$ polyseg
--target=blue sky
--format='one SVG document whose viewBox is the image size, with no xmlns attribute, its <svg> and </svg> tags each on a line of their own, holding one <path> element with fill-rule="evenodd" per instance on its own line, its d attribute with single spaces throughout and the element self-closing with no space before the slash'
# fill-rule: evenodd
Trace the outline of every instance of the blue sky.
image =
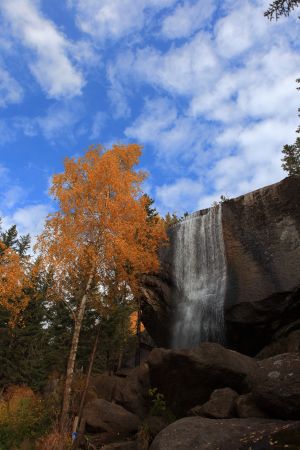
<svg viewBox="0 0 300 450">
<path fill-rule="evenodd" d="M 192 211 L 209 206 L 222 195 L 233 197 L 279 180 L 284 176 L 280 163 L 282 145 L 294 141 L 299 101 L 295 81 L 299 76 L 300 61 L 299 44 L 300 25 L 297 10 L 289 17 L 271 23 L 262 15 L 269 2 L 260 0 L 36 0 L 0 0 L 0 213 L 6 226 L 16 223 L 21 233 L 40 233 L 45 215 L 54 208 L 47 193 L 52 174 L 62 171 L 64 157 L 81 155 L 90 144 L 100 143 L 107 147 L 115 143 L 136 142 L 144 146 L 141 167 L 149 171 L 150 175 L 145 187 L 162 213 Z"/>
</svg>

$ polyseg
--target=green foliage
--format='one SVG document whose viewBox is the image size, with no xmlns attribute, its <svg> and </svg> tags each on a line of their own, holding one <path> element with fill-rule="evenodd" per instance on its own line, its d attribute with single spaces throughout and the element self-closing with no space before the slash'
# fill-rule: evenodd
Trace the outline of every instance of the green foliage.
<svg viewBox="0 0 300 450">
<path fill-rule="evenodd" d="M 164 221 L 167 228 L 171 226 L 175 225 L 179 223 L 186 218 L 189 214 L 190 213 L 186 212 L 182 215 L 184 216 L 179 216 L 175 213 L 170 214 L 169 211 L 164 218 Z"/>
<path fill-rule="evenodd" d="M 229 201 L 230 199 L 230 198 L 224 195 L 222 195 L 221 194 L 220 199 L 219 201 L 214 201 L 211 206 L 214 207 L 215 207 L 223 203 L 225 203 Z"/>
<path fill-rule="evenodd" d="M 147 220 L 151 222 L 152 221 L 156 219 L 159 216 L 157 211 L 156 208 L 153 208 L 154 201 L 151 197 L 146 194 L 145 193 L 143 197 L 145 198 L 146 202 Z"/>
<path fill-rule="evenodd" d="M 300 138 L 297 136 L 295 143 L 291 145 L 284 145 L 282 152 L 283 156 L 282 160 L 282 168 L 287 171 L 289 176 L 294 175 L 300 175 Z M 300 125 L 295 132 L 300 133 Z M 300 79 L 297 79 L 296 82 L 300 84 Z M 300 113 L 300 107 L 297 112 Z M 299 86 L 296 90 L 300 90 Z M 299 115 L 300 118 L 300 114 Z"/>
<path fill-rule="evenodd" d="M 163 394 L 159 393 L 157 388 L 153 388 L 148 391 L 152 404 L 152 406 L 150 410 L 150 415 L 157 416 L 162 416 L 165 414 L 167 407 L 165 399 Z"/>
<path fill-rule="evenodd" d="M 298 137 L 293 145 L 284 145 L 282 152 L 284 156 L 283 155 L 282 162 L 282 168 L 287 172 L 289 176 L 294 175 L 300 175 L 300 138 Z"/>
<path fill-rule="evenodd" d="M 48 431 L 52 419 L 48 409 L 42 400 L 26 398 L 20 401 L 20 403 L 18 407 L 12 411 L 10 411 L 5 403 L 1 403 L 0 410 L 0 450 L 9 450 L 13 447 L 19 446 L 24 440 L 25 437 L 31 442 L 33 442 Z"/>
</svg>

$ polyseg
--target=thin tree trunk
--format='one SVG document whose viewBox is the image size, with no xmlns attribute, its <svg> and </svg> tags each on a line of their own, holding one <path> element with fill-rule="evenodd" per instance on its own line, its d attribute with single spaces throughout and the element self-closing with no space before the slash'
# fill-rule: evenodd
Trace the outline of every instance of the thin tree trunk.
<svg viewBox="0 0 300 450">
<path fill-rule="evenodd" d="M 70 406 L 71 392 L 72 385 L 74 373 L 75 362 L 77 354 L 78 345 L 80 332 L 85 311 L 88 293 L 94 276 L 90 274 L 87 285 L 79 306 L 78 313 L 76 318 L 72 340 L 71 347 L 69 355 L 67 368 L 66 375 L 62 409 L 60 421 L 60 426 L 62 432 L 67 424 L 68 415 Z"/>
<path fill-rule="evenodd" d="M 90 381 L 91 374 L 94 363 L 96 353 L 98 345 L 100 332 L 100 325 L 99 325 L 95 341 L 93 347 L 90 359 L 89 366 L 87 374 L 86 379 L 84 390 L 82 395 L 79 409 L 77 417 L 75 419 L 74 423 L 73 432 L 77 431 L 78 424 L 79 426 L 79 432 L 80 430 L 80 423 L 87 392 Z M 74 443 L 74 449 L 78 448 L 79 441 L 78 437 Z"/>
<path fill-rule="evenodd" d="M 141 310 L 140 312 L 141 307 L 140 303 L 140 299 L 138 299 L 138 303 L 137 304 L 138 308 L 137 313 L 137 320 L 136 327 L 137 343 L 135 357 L 135 366 L 139 366 L 140 364 L 140 353 L 141 335 Z"/>
<path fill-rule="evenodd" d="M 122 347 L 119 351 L 119 355 L 118 359 L 117 370 L 118 371 L 122 368 L 123 356 L 124 351 Z"/>
</svg>

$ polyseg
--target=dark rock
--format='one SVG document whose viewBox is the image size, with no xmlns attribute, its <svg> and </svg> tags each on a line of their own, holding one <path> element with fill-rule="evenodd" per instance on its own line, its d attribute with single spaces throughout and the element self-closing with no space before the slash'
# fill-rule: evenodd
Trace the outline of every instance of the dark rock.
<svg viewBox="0 0 300 450">
<path fill-rule="evenodd" d="M 295 353 L 300 352 L 300 330 L 296 330 L 285 336 L 273 341 L 267 346 L 260 351 L 255 357 L 259 359 L 265 359 L 277 355 L 285 353 Z"/>
<path fill-rule="evenodd" d="M 137 445 L 135 441 L 121 441 L 123 442 L 118 442 L 106 445 L 102 447 L 101 446 L 102 450 L 138 450 Z"/>
<path fill-rule="evenodd" d="M 163 394 L 166 400 L 167 404 L 175 414 L 179 415 L 183 414 L 197 404 L 202 404 L 208 400 L 212 392 L 216 389 L 226 387 L 230 387 L 240 393 L 249 391 L 246 381 L 247 375 L 256 368 L 256 362 L 252 359 L 246 356 L 227 349 L 218 344 L 208 343 L 203 343 L 198 347 L 191 350 L 177 350 L 155 349 L 151 352 L 148 361 L 150 372 L 151 387 L 157 387 L 159 393 Z"/>
<path fill-rule="evenodd" d="M 255 355 L 263 348 L 267 346 L 271 341 L 283 337 L 292 331 L 300 329 L 300 321 L 295 322 L 295 318 L 300 317 L 300 287 L 296 287 L 292 292 L 278 292 L 262 300 L 258 300 L 254 297 L 253 301 L 239 303 L 226 310 L 225 316 L 227 325 L 228 344 L 234 348 L 246 354 Z M 295 275 L 295 281 L 299 282 L 297 275 Z"/>
<path fill-rule="evenodd" d="M 227 278 L 225 298 L 225 311 L 228 345 L 237 350 L 250 355 L 255 355 L 270 342 L 274 334 L 281 328 L 287 326 L 300 315 L 299 289 L 297 294 L 295 290 L 300 286 L 300 175 L 286 178 L 280 182 L 227 201 L 222 204 L 222 221 L 227 270 Z M 169 230 L 170 246 L 160 250 L 161 270 L 159 274 L 145 277 L 142 310 L 142 317 L 147 330 L 159 346 L 170 347 L 174 316 L 177 305 L 173 300 L 178 297 L 174 280 L 174 252 L 178 228 L 181 224 Z"/>
<path fill-rule="evenodd" d="M 265 450 L 274 449 L 281 450 L 285 447 L 287 443 L 299 443 L 300 437 L 300 422 L 291 422 L 261 419 L 236 419 L 218 420 L 196 417 L 188 417 L 175 422 L 160 432 L 151 445 L 150 450 L 247 450 Z"/>
<path fill-rule="evenodd" d="M 269 415 L 258 407 L 255 401 L 252 393 L 248 393 L 250 394 L 245 394 L 240 396 L 236 399 L 235 406 L 236 412 L 238 417 L 241 418 L 267 418 L 270 416 Z"/>
<path fill-rule="evenodd" d="M 149 401 L 148 391 L 150 387 L 149 376 L 149 369 L 147 364 L 143 363 L 141 366 L 122 373 L 122 376 L 112 376 L 101 374 L 93 377 L 89 387 L 92 388 L 96 391 L 98 398 L 102 398 L 110 402 L 114 402 L 122 406 L 129 411 L 138 415 L 143 418 L 147 413 Z"/>
<path fill-rule="evenodd" d="M 139 450 L 147 450 L 154 439 L 159 432 L 165 428 L 170 424 L 164 417 L 160 416 L 148 416 L 143 422 L 142 426 L 137 436 L 137 445 Z"/>
<path fill-rule="evenodd" d="M 86 405 L 83 412 L 83 418 L 86 423 L 86 425 L 95 429 L 114 433 L 127 434 L 133 433 L 137 431 L 141 424 L 139 417 L 126 410 L 122 406 L 111 403 L 103 399 L 97 399 Z"/>
<path fill-rule="evenodd" d="M 209 401 L 200 406 L 197 406 L 191 409 L 189 415 L 196 415 L 211 418 L 221 419 L 222 418 L 230 418 L 234 417 L 235 407 L 235 401 L 239 395 L 230 388 L 216 389 L 211 395 Z"/>
<path fill-rule="evenodd" d="M 149 396 L 148 392 L 150 387 L 149 372 L 149 368 L 147 364 L 143 363 L 142 365 L 132 370 L 125 380 L 125 384 L 123 385 L 120 384 L 116 396 L 117 403 L 123 405 L 127 410 L 132 412 L 136 414 L 142 418 L 146 416 L 149 406 Z"/>
<path fill-rule="evenodd" d="M 126 383 L 126 381 L 123 377 L 112 376 L 105 374 L 100 374 L 92 377 L 90 384 L 90 387 L 93 388 L 99 398 L 106 400 L 110 402 L 118 399 L 118 393 L 123 390 Z"/>
<path fill-rule="evenodd" d="M 279 355 L 257 362 L 257 369 L 250 374 L 249 381 L 252 386 L 252 392 L 257 405 L 269 412 L 271 416 L 287 419 L 300 419 L 300 354 L 285 354 Z"/>
<path fill-rule="evenodd" d="M 160 259 L 162 263 L 162 267 L 158 276 L 154 274 L 150 275 L 144 275 L 142 279 L 143 287 L 143 294 L 141 298 L 141 319 L 149 334 L 157 345 L 169 348 L 171 339 L 172 317 L 173 313 L 172 294 L 171 266 L 168 260 L 168 249 L 164 248 L 160 252 Z"/>
</svg>

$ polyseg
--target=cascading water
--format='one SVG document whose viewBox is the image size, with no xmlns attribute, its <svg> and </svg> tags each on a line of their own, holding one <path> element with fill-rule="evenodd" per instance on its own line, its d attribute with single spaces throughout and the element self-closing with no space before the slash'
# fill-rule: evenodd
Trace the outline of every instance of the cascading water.
<svg viewBox="0 0 300 450">
<path fill-rule="evenodd" d="M 177 310 L 175 314 L 175 322 L 173 338 L 173 348 L 191 348 L 204 341 L 224 342 L 224 300 L 226 288 L 226 265 L 222 227 L 222 206 L 218 205 L 209 209 L 206 214 L 195 213 L 189 216 L 172 230 L 174 234 L 174 248 L 173 273 L 175 284 L 175 298 Z"/>
</svg>

